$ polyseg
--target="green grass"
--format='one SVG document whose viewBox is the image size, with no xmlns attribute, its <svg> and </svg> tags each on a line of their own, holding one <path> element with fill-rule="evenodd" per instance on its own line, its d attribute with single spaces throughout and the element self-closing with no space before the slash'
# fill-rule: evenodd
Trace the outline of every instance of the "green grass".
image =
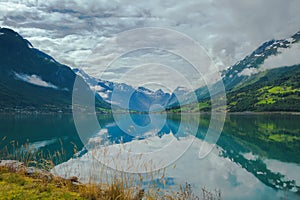
<svg viewBox="0 0 300 200">
<path fill-rule="evenodd" d="M 275 99 L 271 97 L 265 97 L 264 99 L 260 100 L 257 104 L 257 105 L 268 104 L 273 104 L 277 101 L 273 100 Z"/>
<path fill-rule="evenodd" d="M 33 200 L 38 199 L 84 199 L 78 192 L 71 191 L 71 188 L 64 186 L 58 184 L 54 182 L 45 182 L 42 180 L 28 177 L 21 173 L 10 172 L 10 171 L 4 168 L 0 168 L 0 199 L 6 200 L 19 199 L 21 200 L 29 198 Z"/>
<path fill-rule="evenodd" d="M 208 101 L 202 101 L 197 104 L 198 103 L 195 103 L 184 105 L 178 108 L 173 108 L 170 110 L 167 111 L 170 113 L 181 113 L 179 112 L 186 113 L 190 113 L 205 112 L 210 111 L 211 107 L 210 102 Z"/>
<path fill-rule="evenodd" d="M 297 89 L 292 89 L 292 87 L 283 85 L 284 86 L 273 86 L 275 87 L 270 86 L 266 86 L 261 88 L 257 90 L 258 98 L 259 101 L 255 104 L 258 105 L 269 104 L 273 104 L 280 100 L 284 99 L 283 95 L 286 95 L 285 99 L 286 98 L 287 98 L 293 94 L 300 91 L 300 89 L 296 88 Z"/>
<path fill-rule="evenodd" d="M 269 140 L 270 139 L 277 142 L 293 142 L 293 140 L 296 140 L 300 138 L 298 137 L 289 135 L 281 134 L 273 134 L 269 136 Z"/>
<path fill-rule="evenodd" d="M 275 94 L 281 94 L 290 93 L 294 93 L 300 91 L 300 89 L 296 88 L 298 89 L 292 89 L 292 87 L 290 86 L 277 86 L 273 87 L 272 86 L 269 90 L 268 88 L 268 93 Z"/>
</svg>

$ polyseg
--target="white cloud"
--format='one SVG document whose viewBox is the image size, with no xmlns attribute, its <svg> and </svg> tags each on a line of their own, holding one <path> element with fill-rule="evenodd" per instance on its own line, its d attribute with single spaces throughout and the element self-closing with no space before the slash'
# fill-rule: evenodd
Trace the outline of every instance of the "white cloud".
<svg viewBox="0 0 300 200">
<path fill-rule="evenodd" d="M 115 54 L 113 53 L 107 55 L 109 56 L 102 56 L 97 53 L 89 58 L 92 67 L 83 68 L 91 75 L 106 80 L 108 79 L 117 82 L 125 82 L 135 87 L 142 86 L 155 90 L 160 88 L 167 92 L 172 92 L 179 84 L 184 87 L 190 88 L 191 91 L 204 84 L 201 74 L 189 63 L 185 60 L 178 56 L 169 52 L 156 49 L 147 49 L 145 50 L 140 50 L 129 53 L 121 57 L 107 67 L 106 66 L 111 59 L 112 61 Z"/>
<path fill-rule="evenodd" d="M 261 69 L 253 68 L 245 68 L 244 70 L 239 73 L 238 72 L 238 76 L 250 76 L 258 73 L 262 70 Z"/>
<path fill-rule="evenodd" d="M 300 5 L 300 0 L 264 0 L 242 1 L 236 0 L 232 1 L 206 0 L 173 1 L 169 0 L 163 1 L 156 0 L 152 1 L 137 1 L 133 2 L 128 0 L 120 1 L 92 0 L 88 1 L 80 0 L 56 0 L 50 1 L 22 0 L 10 1 L 0 0 L 0 25 L 12 28 L 17 31 L 28 40 L 37 48 L 48 53 L 58 61 L 74 67 L 80 67 L 84 65 L 85 61 L 95 47 L 103 44 L 104 41 L 112 40 L 117 33 L 134 28 L 153 26 L 173 29 L 188 35 L 205 47 L 221 68 L 226 68 L 241 59 L 267 40 L 272 39 L 286 38 L 298 31 L 300 22 L 300 13 L 298 9 Z M 115 55 L 105 53 L 118 50 L 118 46 L 103 46 L 103 56 L 113 57 Z M 122 75 L 115 72 L 114 77 Z M 160 57 L 157 57 L 157 63 L 161 61 Z M 169 78 L 158 75 L 163 79 Z M 126 67 L 131 66 L 128 62 Z M 141 82 L 144 77 L 140 77 Z"/>
<path fill-rule="evenodd" d="M 15 78 L 19 80 L 27 82 L 34 85 L 45 87 L 56 89 L 58 89 L 58 87 L 54 85 L 53 84 L 42 80 L 41 77 L 38 76 L 33 74 L 34 75 L 29 75 L 25 74 L 15 73 Z"/>
<path fill-rule="evenodd" d="M 299 58 L 300 52 L 300 44 L 298 43 L 297 43 L 288 48 L 280 48 L 277 50 L 281 53 L 280 54 L 273 56 L 271 56 L 265 60 L 263 65 L 261 66 L 262 70 L 270 69 L 285 66 L 290 66 L 298 64 L 300 64 L 300 56 Z"/>
<path fill-rule="evenodd" d="M 295 180 L 297 186 L 298 185 L 300 184 L 300 174 L 298 173 L 300 169 L 300 166 L 294 163 L 288 163 L 282 162 L 278 160 L 268 159 L 267 159 L 264 161 L 270 170 L 276 173 L 285 174 L 286 178 L 287 178 L 291 180 Z"/>
<path fill-rule="evenodd" d="M 300 64 L 300 56 L 299 58 L 300 52 L 300 43 L 296 43 L 289 46 L 291 47 L 285 48 L 277 48 L 278 54 L 276 55 L 269 56 L 259 68 L 255 68 L 249 67 L 251 68 L 246 68 L 237 75 L 240 76 L 250 76 L 257 73 L 271 69 L 288 66 L 292 66 L 295 65 Z M 293 41 L 292 39 L 288 39 L 288 40 Z"/>
</svg>

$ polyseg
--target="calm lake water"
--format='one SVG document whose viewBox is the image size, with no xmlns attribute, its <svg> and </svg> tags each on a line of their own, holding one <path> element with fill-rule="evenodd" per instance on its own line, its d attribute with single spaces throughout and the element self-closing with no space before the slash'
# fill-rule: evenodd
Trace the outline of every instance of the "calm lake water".
<svg viewBox="0 0 300 200">
<path fill-rule="evenodd" d="M 141 157 L 154 169 L 164 166 L 163 176 L 158 172 L 149 179 L 144 178 L 144 187 L 150 184 L 169 190 L 178 189 L 180 184 L 189 183 L 196 194 L 201 195 L 201 188 L 205 187 L 208 190 L 221 189 L 222 199 L 300 199 L 300 115 L 273 114 L 251 115 L 228 115 L 225 121 L 224 128 L 215 146 L 205 139 L 210 120 L 210 115 L 201 115 L 199 121 L 199 116 L 191 114 L 169 115 L 168 117 L 159 115 L 151 116 L 145 115 L 117 116 L 117 123 L 111 115 L 98 115 L 99 127 L 86 127 L 86 133 L 77 134 L 72 115 L 0 115 L 1 154 L 1 159 L 5 159 L 13 154 L 28 151 L 32 153 L 44 152 L 50 155 L 58 151 L 62 153 L 59 159 L 55 159 L 56 167 L 52 170 L 62 176 L 78 176 L 82 182 L 89 182 L 92 176 L 94 181 L 100 181 L 104 167 L 108 174 L 116 168 L 131 172 L 130 169 L 141 170 L 141 164 L 135 156 Z M 212 149 L 210 153 L 203 158 L 199 158 L 199 151 L 202 147 Z M 149 163 L 149 158 L 154 159 L 153 163 Z M 130 162 L 125 156 L 129 156 Z M 133 120 L 136 126 L 132 125 Z"/>
</svg>

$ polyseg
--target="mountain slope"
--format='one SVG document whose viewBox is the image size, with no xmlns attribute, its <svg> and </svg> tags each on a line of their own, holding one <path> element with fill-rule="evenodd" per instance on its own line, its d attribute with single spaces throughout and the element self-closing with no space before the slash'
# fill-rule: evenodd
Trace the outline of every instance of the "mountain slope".
<svg viewBox="0 0 300 200">
<path fill-rule="evenodd" d="M 284 67 L 278 68 L 265 71 L 251 76 L 251 79 L 249 79 L 250 84 L 246 83 L 240 85 L 240 87 L 229 92 L 227 95 L 228 110 L 233 112 L 248 111 L 300 111 L 300 65 L 294 65 L 296 66 Z"/>
<path fill-rule="evenodd" d="M 57 62 L 50 56 L 34 48 L 28 41 L 24 39 L 17 33 L 12 30 L 5 28 L 0 28 L 0 76 L 0 112 L 22 112 L 26 111 L 53 112 L 70 112 L 72 103 L 72 93 L 74 81 L 77 76 L 70 68 Z M 97 105 L 104 108 L 109 108 L 109 105 L 99 98 L 96 102 Z"/>
</svg>

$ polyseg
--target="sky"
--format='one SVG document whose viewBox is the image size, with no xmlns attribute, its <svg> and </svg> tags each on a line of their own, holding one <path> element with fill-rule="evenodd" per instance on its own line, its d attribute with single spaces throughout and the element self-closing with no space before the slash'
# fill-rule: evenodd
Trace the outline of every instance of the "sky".
<svg viewBox="0 0 300 200">
<path fill-rule="evenodd" d="M 177 86 L 196 87 L 208 80 L 203 72 L 211 70 L 211 65 L 201 66 L 201 72 L 195 73 L 193 65 L 184 57 L 162 49 L 170 44 L 174 48 L 184 48 L 187 42 L 163 31 L 153 37 L 146 37 L 142 31 L 135 35 L 135 31 L 123 38 L 123 44 L 131 45 L 144 40 L 154 40 L 153 47 L 146 49 L 142 48 L 120 55 L 124 50 L 118 39 L 123 32 L 138 29 L 150 27 L 158 27 L 181 35 L 192 40 L 204 49 L 199 52 L 188 52 L 194 54 L 202 54 L 204 60 L 208 58 L 219 71 L 228 68 L 258 47 L 262 43 L 271 39 L 287 38 L 300 30 L 300 14 L 299 10 L 300 0 L 253 0 L 249 1 L 231 0 L 198 0 L 176 1 L 165 0 L 139 1 L 125 0 L 121 1 L 89 0 L 53 0 L 49 1 L 33 0 L 0 0 L 0 26 L 14 29 L 31 42 L 33 46 L 49 54 L 58 61 L 74 68 L 81 68 L 94 77 L 120 82 L 125 82 L 135 85 L 148 85 L 151 89 L 164 88 L 168 90 L 174 90 Z M 277 63 L 276 59 L 269 62 Z M 142 46 L 151 44 L 146 42 Z M 201 77 L 197 83 L 197 77 Z"/>
</svg>

